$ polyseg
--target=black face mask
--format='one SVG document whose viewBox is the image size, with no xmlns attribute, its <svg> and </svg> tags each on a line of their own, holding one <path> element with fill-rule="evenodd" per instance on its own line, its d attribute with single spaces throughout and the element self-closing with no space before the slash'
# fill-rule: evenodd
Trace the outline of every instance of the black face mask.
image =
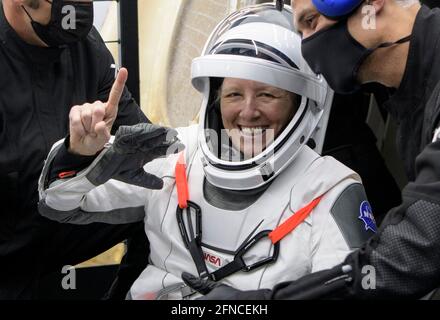
<svg viewBox="0 0 440 320">
<path fill-rule="evenodd" d="M 52 4 L 51 19 L 47 25 L 43 25 L 33 20 L 33 19 L 23 5 L 22 7 L 31 20 L 31 24 L 38 37 L 49 46 L 53 47 L 77 42 L 85 38 L 90 31 L 93 25 L 94 15 L 93 2 L 64 1 L 60 0 L 52 0 L 54 1 L 44 0 Z M 71 20 L 66 16 L 73 15 L 75 20 Z M 74 8 L 74 11 L 69 9 L 66 5 Z M 63 7 L 65 11 L 63 12 Z"/>
<path fill-rule="evenodd" d="M 361 85 L 357 79 L 358 72 L 360 67 L 367 57 L 377 49 L 403 43 L 409 41 L 411 36 L 408 36 L 396 42 L 391 43 L 387 42 L 379 45 L 374 48 L 366 48 L 352 37 L 348 30 L 347 19 L 345 19 L 328 28 L 320 31 L 302 41 L 302 53 L 304 58 L 312 69 L 317 74 L 322 74 L 327 81 L 330 87 L 336 92 L 342 94 L 350 94 L 360 89 Z"/>
</svg>

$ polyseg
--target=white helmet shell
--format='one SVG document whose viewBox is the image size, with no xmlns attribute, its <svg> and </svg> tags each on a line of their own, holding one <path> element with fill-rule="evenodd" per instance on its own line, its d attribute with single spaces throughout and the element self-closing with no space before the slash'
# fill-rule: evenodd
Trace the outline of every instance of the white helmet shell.
<svg viewBox="0 0 440 320">
<path fill-rule="evenodd" d="M 202 160 L 207 180 L 217 187 L 234 190 L 247 190 L 260 187 L 274 179 L 287 166 L 292 162 L 299 151 L 308 141 L 316 129 L 325 109 L 330 109 L 333 96 L 332 92 L 323 78 L 313 73 L 301 55 L 301 37 L 293 31 L 292 9 L 286 5 L 280 13 L 273 4 L 263 4 L 246 8 L 235 12 L 220 23 L 211 35 L 201 56 L 192 61 L 192 84 L 204 96 L 200 116 L 199 146 L 203 155 Z M 213 120 L 212 102 L 216 89 L 211 86 L 214 78 L 234 78 L 250 80 L 267 84 L 296 94 L 301 97 L 301 103 L 298 110 L 286 127 L 269 146 L 253 158 L 239 161 L 230 161 L 222 159 L 212 146 L 212 129 L 223 126 L 214 122 L 222 119 Z"/>
</svg>

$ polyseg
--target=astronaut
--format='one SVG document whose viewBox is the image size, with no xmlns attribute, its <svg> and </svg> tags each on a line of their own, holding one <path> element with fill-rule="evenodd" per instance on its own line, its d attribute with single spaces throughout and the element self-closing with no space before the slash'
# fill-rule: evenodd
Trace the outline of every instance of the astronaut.
<svg viewBox="0 0 440 320">
<path fill-rule="evenodd" d="M 281 13 L 273 4 L 264 4 L 243 9 L 232 14 L 219 24 L 211 35 L 200 57 L 192 61 L 192 84 L 203 96 L 199 125 L 174 129 L 145 124 L 121 128 L 109 142 L 110 119 L 106 118 L 107 110 L 83 110 L 72 115 L 70 139 L 57 143 L 50 152 L 40 179 L 40 214 L 57 221 L 78 224 L 95 222 L 124 223 L 144 220 L 146 233 L 151 245 L 150 263 L 133 285 L 128 297 L 132 299 L 187 299 L 199 296 L 180 278 L 183 272 L 245 290 L 271 288 L 279 282 L 294 280 L 306 274 L 329 268 L 343 261 L 349 252 L 358 247 L 377 230 L 359 175 L 330 157 L 322 157 L 311 148 L 322 146 L 322 128 L 319 124 L 325 110 L 331 106 L 333 94 L 322 77 L 316 76 L 301 57 L 300 38 L 293 30 L 291 8 L 286 6 Z M 86 165 L 74 160 L 75 155 L 93 155 Z M 53 168 L 62 168 L 61 174 Z"/>
</svg>

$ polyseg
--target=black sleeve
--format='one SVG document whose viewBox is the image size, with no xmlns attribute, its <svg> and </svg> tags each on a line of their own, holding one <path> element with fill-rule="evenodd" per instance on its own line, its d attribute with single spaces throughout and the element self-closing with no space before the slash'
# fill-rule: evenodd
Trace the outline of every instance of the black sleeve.
<svg viewBox="0 0 440 320">
<path fill-rule="evenodd" d="M 66 177 L 70 178 L 76 175 L 76 173 L 84 169 L 90 165 L 94 160 L 97 156 L 84 156 L 73 154 L 68 151 L 69 137 L 67 137 L 64 142 L 59 149 L 51 164 L 50 169 L 48 174 L 49 178 L 49 184 L 56 180 L 61 179 L 60 174 L 70 172 L 72 173 Z"/>
<path fill-rule="evenodd" d="M 373 238 L 363 251 L 357 253 L 357 260 L 363 264 L 368 263 L 376 268 L 377 284 L 377 290 L 372 290 L 371 294 L 378 296 L 403 296 L 419 298 L 440 285 L 440 140 L 427 146 L 419 156 L 416 161 L 417 176 L 415 181 L 407 185 L 402 192 L 403 201 L 402 205 L 389 214 L 379 234 Z"/>
<path fill-rule="evenodd" d="M 98 92 L 98 100 L 103 101 L 107 101 L 109 96 L 110 91 L 115 79 L 115 69 L 110 69 L 108 66 L 115 63 L 111 54 L 101 37 L 97 34 L 95 35 L 98 39 L 98 45 L 100 66 L 99 70 L 100 74 L 100 80 Z M 120 101 L 117 118 L 112 129 L 112 133 L 114 135 L 120 125 L 132 125 L 140 123 L 150 122 L 142 111 L 137 103 L 133 98 L 130 92 L 125 88 Z"/>
<path fill-rule="evenodd" d="M 403 203 L 388 214 L 379 231 L 362 249 L 348 256 L 346 263 L 353 266 L 353 284 L 349 289 L 349 295 L 355 298 L 388 298 L 395 297 L 420 298 L 440 286 L 440 140 L 427 146 L 416 160 L 417 175 L 416 180 L 405 187 L 402 193 Z M 374 271 L 375 285 L 374 289 L 365 286 L 366 272 L 368 266 L 372 266 Z"/>
</svg>

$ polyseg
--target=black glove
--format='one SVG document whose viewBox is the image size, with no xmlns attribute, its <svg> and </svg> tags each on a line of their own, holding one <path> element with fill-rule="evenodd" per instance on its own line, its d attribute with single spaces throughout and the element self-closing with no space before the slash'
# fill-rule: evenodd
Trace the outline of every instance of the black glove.
<svg viewBox="0 0 440 320">
<path fill-rule="evenodd" d="M 114 143 L 87 176 L 88 180 L 95 185 L 101 185 L 111 179 L 115 179 L 130 184 L 151 189 L 160 189 L 164 186 L 162 179 L 144 171 L 143 166 L 147 163 L 159 157 L 179 152 L 185 148 L 177 138 L 177 131 L 173 129 L 167 128 L 145 123 L 132 126 L 121 126 L 116 133 Z"/>
<path fill-rule="evenodd" d="M 275 286 L 273 290 L 273 299 L 303 300 L 326 299 L 341 299 L 346 297 L 347 288 L 348 288 L 352 281 L 352 266 L 345 264 L 341 264 L 331 269 L 324 270 L 307 275 L 297 280 L 281 283 Z"/>
<path fill-rule="evenodd" d="M 301 300 L 324 299 L 339 299 L 348 298 L 348 291 L 352 282 L 352 267 L 348 264 L 341 264 L 331 269 L 325 270 L 307 275 L 294 281 L 283 282 L 275 286 L 273 290 L 265 289 L 250 291 L 241 291 L 226 285 L 217 283 L 210 280 L 204 280 L 187 273 L 182 273 L 182 278 L 186 284 L 205 296 L 201 300 L 261 300 L 276 299 Z"/>
<path fill-rule="evenodd" d="M 188 273 L 184 272 L 182 276 L 183 281 L 190 287 L 200 293 L 205 295 L 197 300 L 267 300 L 271 298 L 271 290 L 267 289 L 256 290 L 250 291 L 243 291 L 236 289 L 224 284 L 217 283 L 208 279 L 206 280 L 196 277 Z"/>
</svg>

